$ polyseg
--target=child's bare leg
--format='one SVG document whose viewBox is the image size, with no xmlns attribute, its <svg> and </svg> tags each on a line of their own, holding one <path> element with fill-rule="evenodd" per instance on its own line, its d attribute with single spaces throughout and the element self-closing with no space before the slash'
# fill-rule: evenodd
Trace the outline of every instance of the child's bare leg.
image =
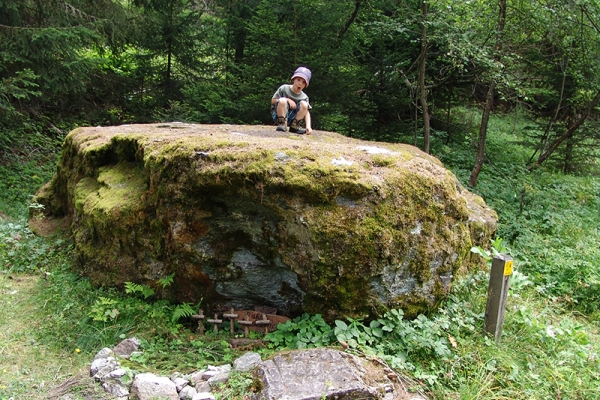
<svg viewBox="0 0 600 400">
<path fill-rule="evenodd" d="M 303 128 L 300 124 L 300 121 L 304 120 L 307 115 L 309 115 L 308 108 L 308 103 L 304 101 L 300 101 L 298 104 L 298 109 L 295 118 L 290 125 L 290 132 L 294 133 L 303 134 L 307 133 L 307 129 Z"/>
<path fill-rule="evenodd" d="M 287 99 L 284 98 L 279 100 L 276 104 L 276 111 L 277 117 L 276 122 L 277 126 L 276 130 L 284 132 L 287 131 L 287 121 L 288 103 Z"/>
<path fill-rule="evenodd" d="M 277 115 L 281 117 L 287 117 L 288 103 L 287 99 L 282 99 L 278 101 L 276 111 L 277 109 Z"/>
<path fill-rule="evenodd" d="M 308 111 L 308 103 L 305 101 L 300 101 L 299 103 L 299 107 L 296 115 L 296 119 L 299 120 L 303 120 L 305 117 Z"/>
</svg>

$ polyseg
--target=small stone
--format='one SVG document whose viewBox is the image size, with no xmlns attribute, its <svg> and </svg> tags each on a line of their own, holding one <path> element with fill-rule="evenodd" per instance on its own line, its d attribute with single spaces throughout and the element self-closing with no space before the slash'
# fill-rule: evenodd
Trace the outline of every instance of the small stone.
<svg viewBox="0 0 600 400">
<path fill-rule="evenodd" d="M 384 389 L 386 393 L 389 393 L 394 391 L 394 386 L 391 384 L 389 384 L 384 386 Z"/>
<path fill-rule="evenodd" d="M 102 376 L 107 374 L 118 368 L 119 368 L 119 364 L 114 357 L 108 357 L 106 358 L 100 358 L 93 361 L 90 367 L 90 376 L 96 377 L 100 371 Z"/>
<path fill-rule="evenodd" d="M 122 368 L 118 368 L 110 372 L 109 376 L 112 378 L 120 378 L 127 374 L 127 371 L 124 369 Z"/>
<path fill-rule="evenodd" d="M 114 357 L 114 352 L 109 348 L 105 347 L 98 352 L 94 358 L 94 360 L 100 359 L 103 358 Z"/>
<path fill-rule="evenodd" d="M 252 369 L 262 361 L 261 357 L 258 353 L 252 352 L 248 352 L 233 362 L 233 369 L 237 371 L 244 372 L 250 371 Z"/>
<path fill-rule="evenodd" d="M 173 382 L 176 386 L 178 392 L 179 392 L 185 387 L 189 385 L 189 381 L 188 380 L 181 377 L 177 377 L 171 380 L 173 381 Z"/>
<path fill-rule="evenodd" d="M 228 372 L 224 372 L 210 378 L 207 382 L 208 382 L 211 388 L 224 384 L 228 382 L 230 377 L 230 373 Z"/>
<path fill-rule="evenodd" d="M 230 372 L 232 369 L 232 365 L 230 364 L 224 364 L 222 365 L 217 367 L 219 371 L 224 372 Z"/>
<path fill-rule="evenodd" d="M 207 370 L 200 370 L 196 372 L 195 372 L 190 375 L 190 382 L 191 380 L 193 386 L 198 386 L 201 382 L 205 381 L 203 378 L 203 376 L 206 371 Z"/>
<path fill-rule="evenodd" d="M 137 351 L 141 343 L 137 338 L 133 337 L 124 340 L 115 346 L 113 350 L 115 354 L 122 358 L 129 359 L 132 353 Z"/>
<path fill-rule="evenodd" d="M 184 386 L 179 393 L 180 400 L 192 400 L 193 398 L 197 393 L 196 389 L 194 387 L 188 386 Z"/>
<path fill-rule="evenodd" d="M 212 369 L 214 370 L 209 370 L 205 371 L 202 377 L 203 380 L 207 380 L 213 377 L 214 376 L 218 375 L 222 372 Z"/>
<path fill-rule="evenodd" d="M 106 381 L 102 383 L 102 386 L 106 392 L 116 397 L 122 397 L 129 396 L 129 388 L 124 386 L 121 384 L 111 381 Z"/>
<path fill-rule="evenodd" d="M 144 400 L 148 400 L 160 398 L 164 400 L 180 400 L 174 383 L 169 378 L 155 375 L 151 373 L 141 373 L 136 376 L 132 385 L 131 394 L 133 399 Z"/>
<path fill-rule="evenodd" d="M 200 383 L 195 386 L 195 388 L 198 393 L 207 392 L 211 392 L 212 388 L 208 381 L 200 381 Z"/>
<path fill-rule="evenodd" d="M 214 394 L 213 396 L 212 394 L 205 392 L 201 392 L 203 393 L 198 393 L 191 399 L 194 400 L 215 400 Z"/>
</svg>

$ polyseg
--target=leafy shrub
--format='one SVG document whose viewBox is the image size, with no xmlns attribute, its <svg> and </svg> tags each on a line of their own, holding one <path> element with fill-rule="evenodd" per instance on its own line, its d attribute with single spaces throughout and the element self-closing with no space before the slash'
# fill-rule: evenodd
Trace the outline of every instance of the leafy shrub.
<svg viewBox="0 0 600 400">
<path fill-rule="evenodd" d="M 331 327 L 325 322 L 320 314 L 311 316 L 305 313 L 301 316 L 283 323 L 278 324 L 276 331 L 267 334 L 264 339 L 270 343 L 270 347 L 275 348 L 302 349 L 307 348 L 322 347 L 331 344 L 333 338 Z"/>
<path fill-rule="evenodd" d="M 24 272 L 45 271 L 48 265 L 56 263 L 56 258 L 63 259 L 65 252 L 70 251 L 71 247 L 70 242 L 62 238 L 56 238 L 46 239 L 34 235 L 24 222 L 18 223 L 6 222 L 8 223 L 0 223 L 0 270 L 5 270 L 8 272 Z"/>
</svg>

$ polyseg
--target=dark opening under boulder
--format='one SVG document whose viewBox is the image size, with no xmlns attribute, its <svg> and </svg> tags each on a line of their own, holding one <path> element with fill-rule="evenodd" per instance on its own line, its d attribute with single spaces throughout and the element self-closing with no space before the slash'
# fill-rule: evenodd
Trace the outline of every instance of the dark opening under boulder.
<svg viewBox="0 0 600 400">
<path fill-rule="evenodd" d="M 439 161 L 412 146 L 360 141 L 329 132 L 314 132 L 310 137 L 275 132 L 273 127 L 171 124 L 77 128 L 67 136 L 55 177 L 37 194 L 37 201 L 45 205 L 46 216 L 69 218 L 75 246 L 76 265 L 97 285 L 122 287 L 129 281 L 157 288 L 158 280 L 174 273 L 174 283 L 162 292 L 176 301 L 197 303 L 201 298 L 207 307 L 251 308 L 257 305 L 275 307 L 281 314 L 320 313 L 326 318 L 375 316 L 390 308 L 402 308 L 409 317 L 429 308 L 446 295 L 456 274 L 480 262 L 469 254 L 473 245 L 487 246 L 496 229 L 496 214 L 477 196 L 467 191 Z"/>
</svg>

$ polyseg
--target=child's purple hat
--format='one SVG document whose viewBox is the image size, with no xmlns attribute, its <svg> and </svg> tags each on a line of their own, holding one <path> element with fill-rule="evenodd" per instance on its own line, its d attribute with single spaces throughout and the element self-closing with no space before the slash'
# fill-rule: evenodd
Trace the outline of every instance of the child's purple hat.
<svg viewBox="0 0 600 400">
<path fill-rule="evenodd" d="M 291 78 L 292 81 L 295 77 L 299 77 L 303 78 L 306 82 L 306 85 L 308 88 L 312 73 L 311 72 L 308 68 L 304 67 L 298 67 Z"/>
</svg>

